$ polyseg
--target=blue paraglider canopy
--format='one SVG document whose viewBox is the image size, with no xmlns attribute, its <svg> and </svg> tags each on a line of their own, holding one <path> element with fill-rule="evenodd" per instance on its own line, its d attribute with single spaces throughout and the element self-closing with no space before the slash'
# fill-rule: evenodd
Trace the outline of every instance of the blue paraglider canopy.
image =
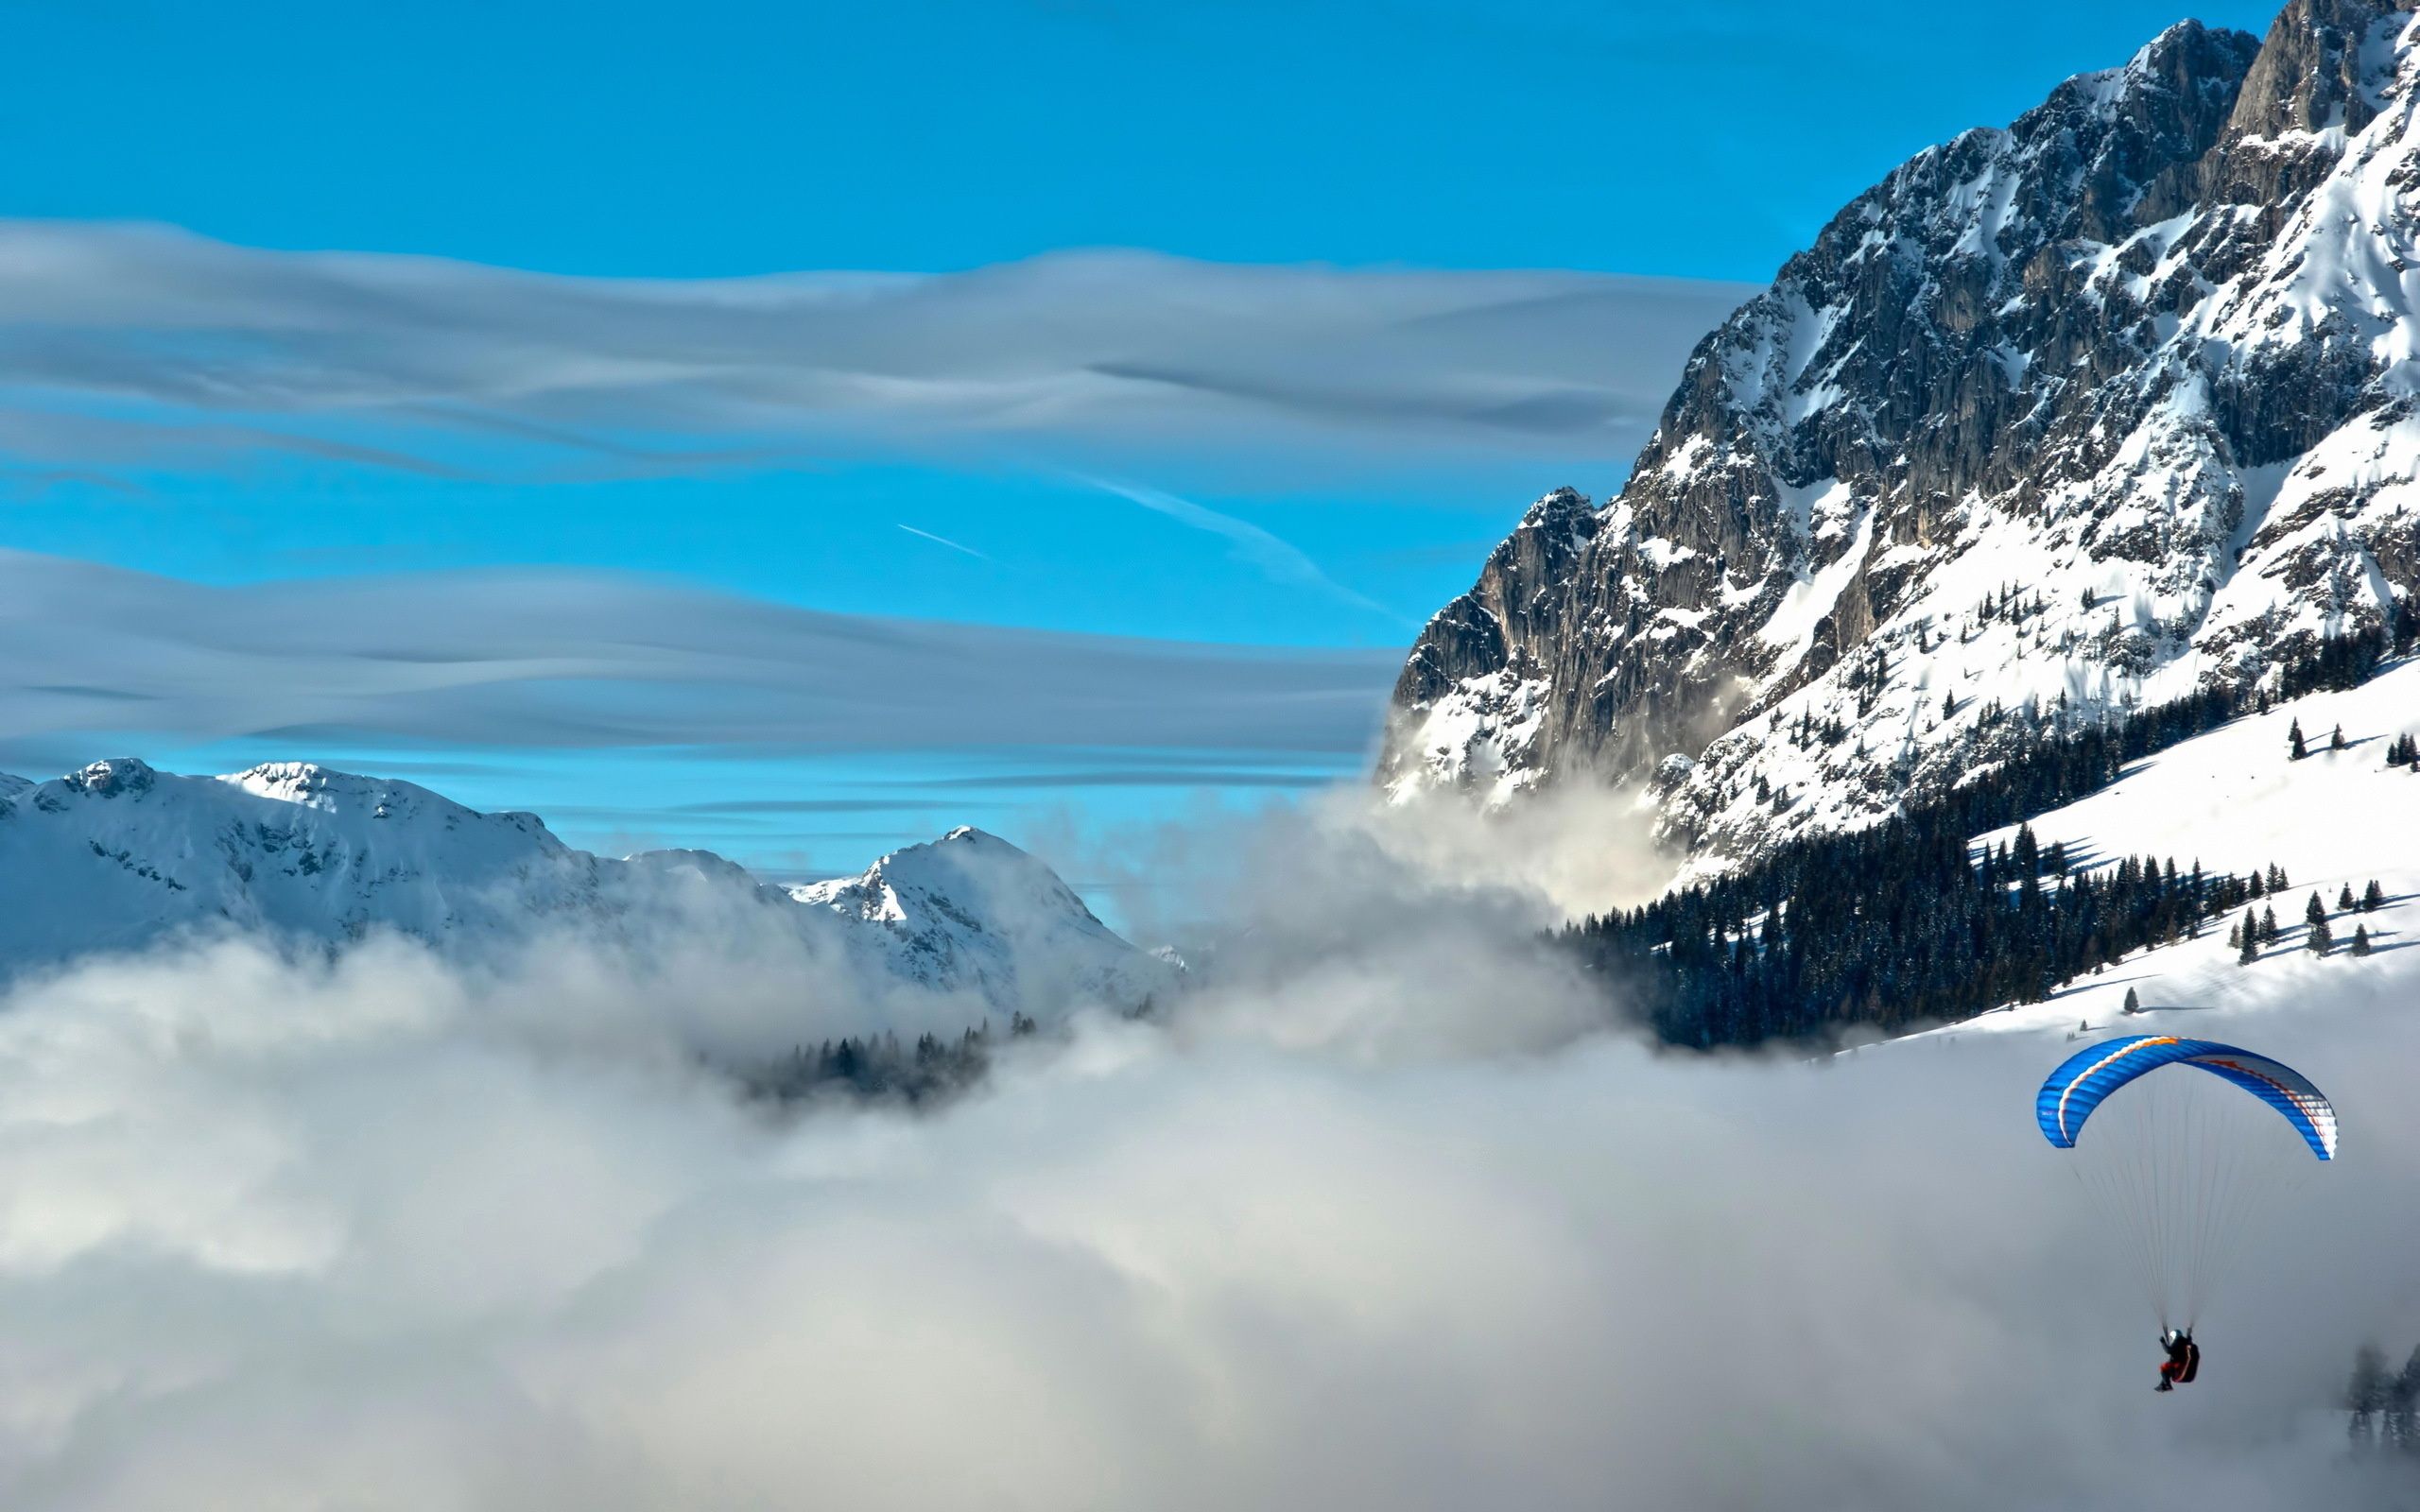
<svg viewBox="0 0 2420 1512">
<path fill-rule="evenodd" d="M 2037 1095 L 2037 1120 L 2045 1136 L 2055 1147 L 2073 1148 L 2085 1123 L 2104 1099 L 2135 1079 L 2165 1067 L 2185 1064 L 2219 1076 L 2268 1103 L 2288 1120 L 2322 1161 L 2334 1158 L 2339 1129 L 2334 1107 L 2306 1076 L 2280 1062 L 2221 1042 L 2144 1034 L 2100 1042 L 2076 1054 L 2050 1074 Z"/>
</svg>

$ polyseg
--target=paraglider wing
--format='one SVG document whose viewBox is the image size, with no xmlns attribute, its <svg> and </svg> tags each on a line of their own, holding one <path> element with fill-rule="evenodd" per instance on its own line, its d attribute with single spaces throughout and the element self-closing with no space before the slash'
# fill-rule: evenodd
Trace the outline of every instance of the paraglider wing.
<svg viewBox="0 0 2420 1512">
<path fill-rule="evenodd" d="M 2334 1158 L 2338 1145 L 2337 1111 L 2307 1076 L 2279 1061 L 2231 1045 L 2168 1035 L 2135 1035 L 2106 1040 L 2074 1054 L 2044 1081 L 2036 1098 L 2037 1124 L 2051 1146 L 2074 1152 L 2061 1160 L 2101 1211 L 2111 1228 L 2131 1241 L 2146 1292 L 2172 1350 L 2161 1390 L 2192 1376 L 2192 1328 L 2254 1218 Z M 2271 1120 L 2281 1115 L 2320 1163 L 2305 1159 Z M 2118 1112 L 2100 1116 L 2090 1140 L 2079 1146 L 2086 1125 L 2111 1097 L 2118 1098 Z"/>
<path fill-rule="evenodd" d="M 2333 1159 L 2337 1143 L 2337 1117 L 2331 1104 L 2306 1076 L 2280 1062 L 2222 1043 L 2167 1036 L 2132 1036 L 2099 1043 L 2073 1056 L 2049 1075 L 2037 1095 L 2037 1122 L 2051 1145 L 2070 1149 L 2094 1110 L 2114 1091 L 2146 1074 L 2171 1065 L 2188 1065 L 2221 1077 L 2262 1099 L 2284 1115 L 2322 1161 Z"/>
</svg>

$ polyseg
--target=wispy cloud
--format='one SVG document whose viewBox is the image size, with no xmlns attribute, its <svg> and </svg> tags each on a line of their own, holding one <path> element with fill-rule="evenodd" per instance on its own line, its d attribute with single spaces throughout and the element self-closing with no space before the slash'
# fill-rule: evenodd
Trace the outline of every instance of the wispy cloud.
<svg viewBox="0 0 2420 1512">
<path fill-rule="evenodd" d="M 1335 581 L 1311 558 L 1289 542 L 1251 523 L 1160 490 L 1096 477 L 1087 483 L 1198 530 L 1219 536 L 1229 541 L 1236 557 L 1254 567 L 1274 582 L 1311 589 L 1392 620 L 1405 622 L 1407 617 Z"/>
<path fill-rule="evenodd" d="M 917 800 L 894 799 L 736 799 L 680 804 L 664 811 L 670 814 L 688 815 L 748 816 L 760 815 L 871 814 L 909 811 L 921 806 Z"/>
<path fill-rule="evenodd" d="M 456 572 L 207 586 L 94 563 L 0 550 L 0 764 L 34 766 L 146 744 L 274 736 L 301 750 L 398 741 L 518 748 L 675 747 L 703 753 L 928 749 L 1209 750 L 1355 759 L 1374 738 L 1399 652 L 1227 646 L 826 613 L 628 576 L 575 572 Z"/>
<path fill-rule="evenodd" d="M 253 250 L 156 226 L 0 221 L 0 442 L 32 469 L 232 466 L 277 451 L 367 466 L 515 476 L 684 472 L 866 452 L 985 455 L 1101 471 L 1175 453 L 1236 456 L 1332 453 L 1367 464 L 1472 447 L 1528 456 L 1547 443 L 1620 462 L 1644 439 L 1693 342 L 1751 291 L 1732 284 L 1565 272 L 1223 266 L 1138 252 L 1075 252 L 942 276 L 821 272 L 699 282 L 579 279 L 414 257 Z"/>
<path fill-rule="evenodd" d="M 1277 771 L 1214 767 L 1118 768 L 999 773 L 931 779 L 908 784 L 921 789 L 959 791 L 1122 787 L 1195 788 L 1201 787 L 1309 789 L 1335 784 L 1345 778 L 1343 772 Z"/>
<path fill-rule="evenodd" d="M 977 559 L 989 562 L 994 559 L 982 552 L 942 536 L 902 523 L 896 523 L 899 529 L 912 535 Z"/>
</svg>

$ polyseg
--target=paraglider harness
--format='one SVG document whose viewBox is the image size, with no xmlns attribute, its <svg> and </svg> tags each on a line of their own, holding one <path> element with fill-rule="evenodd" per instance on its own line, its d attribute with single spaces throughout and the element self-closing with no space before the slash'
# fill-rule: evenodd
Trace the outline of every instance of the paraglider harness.
<svg viewBox="0 0 2420 1512">
<path fill-rule="evenodd" d="M 2160 1368 L 2161 1381 L 2156 1391 L 2169 1391 L 2178 1383 L 2191 1383 L 2197 1377 L 2201 1352 L 2188 1329 L 2163 1333 L 2161 1342 L 2169 1356 Z"/>
</svg>

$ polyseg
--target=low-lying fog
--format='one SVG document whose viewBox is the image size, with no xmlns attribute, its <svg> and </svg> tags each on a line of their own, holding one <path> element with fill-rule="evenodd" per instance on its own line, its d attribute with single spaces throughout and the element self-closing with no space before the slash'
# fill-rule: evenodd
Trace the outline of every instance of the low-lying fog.
<svg viewBox="0 0 2420 1512">
<path fill-rule="evenodd" d="M 1092 1019 L 1016 1045 L 977 1091 L 932 1110 L 749 1103 L 695 1052 L 847 1021 L 847 1005 L 805 1001 L 777 954 L 676 951 L 647 966 L 563 942 L 473 973 L 394 939 L 300 966 L 239 942 L 199 943 L 20 986 L 0 1014 L 0 1499 L 16 1509 L 1153 1508 L 2253 1508 L 2388 1505 L 2402 1466 L 2348 1459 L 2331 1404 L 2357 1344 L 2420 1341 L 2420 1226 L 2414 1216 L 2420 1028 L 2408 1003 L 2319 1003 L 2227 1027 L 2312 1073 L 2343 1110 L 2343 1159 L 2257 1233 L 2203 1326 L 2204 1377 L 2184 1394 L 2154 1396 L 2155 1332 L 2119 1253 L 2032 1125 L 2032 1090 L 2070 1046 L 2019 1035 L 1884 1046 L 1839 1061 L 1665 1057 L 1607 1027 L 1599 992 L 1535 945 L 1540 905 L 1362 827 L 1277 817 L 1173 843 L 1232 851 L 1226 885 L 1188 901 L 1223 927 L 1208 986 L 1158 1024 Z"/>
</svg>

